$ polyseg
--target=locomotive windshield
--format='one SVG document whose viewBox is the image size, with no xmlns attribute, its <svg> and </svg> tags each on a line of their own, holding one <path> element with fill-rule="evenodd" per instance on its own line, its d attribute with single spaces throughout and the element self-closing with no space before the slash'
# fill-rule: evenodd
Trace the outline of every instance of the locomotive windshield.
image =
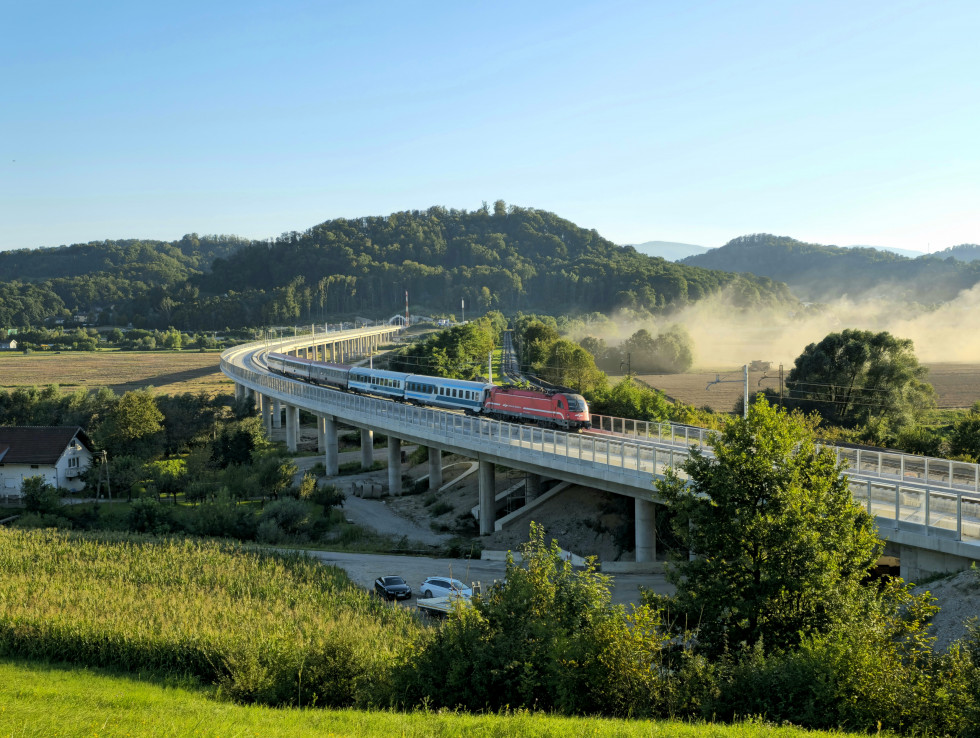
<svg viewBox="0 0 980 738">
<path fill-rule="evenodd" d="M 568 409 L 572 412 L 584 412 L 588 409 L 584 398 L 579 395 L 565 395 L 568 402 Z"/>
</svg>

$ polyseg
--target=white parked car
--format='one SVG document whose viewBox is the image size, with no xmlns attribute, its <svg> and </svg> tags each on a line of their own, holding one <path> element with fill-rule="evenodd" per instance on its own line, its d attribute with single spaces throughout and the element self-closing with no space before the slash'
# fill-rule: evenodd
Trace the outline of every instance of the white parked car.
<svg viewBox="0 0 980 738">
<path fill-rule="evenodd" d="M 468 598 L 472 597 L 472 589 L 459 580 L 446 577 L 429 577 L 423 581 L 418 590 L 423 598 L 458 596 Z"/>
</svg>

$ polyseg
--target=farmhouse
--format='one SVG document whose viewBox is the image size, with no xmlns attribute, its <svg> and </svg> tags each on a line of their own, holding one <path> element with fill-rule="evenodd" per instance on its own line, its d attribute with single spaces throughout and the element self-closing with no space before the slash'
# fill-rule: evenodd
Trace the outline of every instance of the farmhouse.
<svg viewBox="0 0 980 738">
<path fill-rule="evenodd" d="M 17 346 L 17 341 L 13 339 L 0 341 L 0 350 L 16 350 Z"/>
<path fill-rule="evenodd" d="M 80 491 L 84 486 L 80 476 L 91 464 L 93 453 L 93 445 L 81 427 L 39 426 L 13 427 L 0 425 L 0 497 L 16 497 L 20 495 L 22 482 L 29 477 L 40 476 L 56 487 L 72 491 Z"/>
</svg>

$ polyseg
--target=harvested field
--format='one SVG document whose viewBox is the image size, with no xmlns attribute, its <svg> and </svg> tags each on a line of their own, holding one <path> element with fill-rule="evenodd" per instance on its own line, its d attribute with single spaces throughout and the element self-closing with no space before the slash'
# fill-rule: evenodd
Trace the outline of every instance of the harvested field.
<svg viewBox="0 0 980 738">
<path fill-rule="evenodd" d="M 716 411 L 725 412 L 731 411 L 737 401 L 745 393 L 742 367 L 720 369 L 670 375 L 654 374 L 638 375 L 638 379 L 653 387 L 662 391 L 669 397 L 697 407 L 708 406 Z M 935 387 L 938 407 L 948 409 L 967 408 L 980 399 L 980 364 L 942 363 L 925 364 L 929 369 L 927 380 Z M 768 387 L 779 390 L 779 369 L 775 366 L 767 373 L 749 371 L 749 388 L 750 396 Z M 719 375 L 724 382 L 707 387 Z"/>
<path fill-rule="evenodd" d="M 211 395 L 233 391 L 233 384 L 218 369 L 220 353 L 216 352 L 132 352 L 99 351 L 95 352 L 35 352 L 30 354 L 0 353 L 0 388 L 8 389 L 25 386 L 44 386 L 56 384 L 66 391 L 107 387 L 118 393 L 150 386 L 159 394 L 206 393 Z"/>
</svg>

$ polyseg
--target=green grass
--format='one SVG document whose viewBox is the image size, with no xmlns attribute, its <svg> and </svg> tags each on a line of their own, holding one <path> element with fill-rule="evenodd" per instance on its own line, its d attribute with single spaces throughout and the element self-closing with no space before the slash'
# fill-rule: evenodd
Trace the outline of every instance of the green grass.
<svg viewBox="0 0 980 738">
<path fill-rule="evenodd" d="M 493 358 L 492 362 L 493 376 L 489 379 L 492 383 L 500 385 L 506 383 L 501 372 L 502 366 L 502 348 L 498 347 L 493 350 Z"/>
<path fill-rule="evenodd" d="M 966 417 L 969 410 L 963 409 L 936 408 L 925 412 L 922 419 L 922 425 L 933 428 L 949 426 L 953 425 Z"/>
<path fill-rule="evenodd" d="M 591 718 L 564 718 L 524 712 L 506 715 L 472 715 L 449 712 L 425 712 L 401 713 L 385 711 L 278 709 L 216 701 L 211 690 L 146 674 L 131 674 L 19 661 L 0 662 L 0 735 L 27 738 L 145 736 L 161 737 L 208 736 L 317 736 L 435 736 L 594 736 L 706 738 L 791 738 L 795 736 L 843 736 L 839 733 L 810 732 L 790 727 L 776 727 L 758 723 L 745 723 L 733 725 L 693 724 L 674 721 L 634 721 Z"/>
<path fill-rule="evenodd" d="M 386 461 L 374 461 L 370 468 L 364 469 L 359 461 L 343 463 L 339 465 L 337 476 L 351 475 L 382 470 L 387 467 Z"/>
</svg>

